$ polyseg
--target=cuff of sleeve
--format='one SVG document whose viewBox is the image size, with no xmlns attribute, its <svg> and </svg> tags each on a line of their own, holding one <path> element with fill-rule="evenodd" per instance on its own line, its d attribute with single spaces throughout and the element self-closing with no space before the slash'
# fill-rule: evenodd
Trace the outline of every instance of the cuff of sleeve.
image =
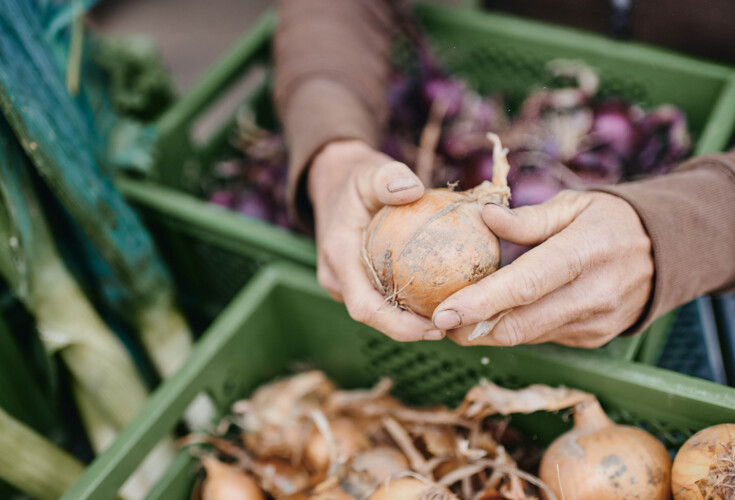
<svg viewBox="0 0 735 500">
<path fill-rule="evenodd" d="M 313 212 L 306 190 L 306 176 L 310 162 L 327 143 L 337 140 L 355 139 L 363 141 L 373 147 L 377 147 L 379 138 L 376 122 L 359 98 L 339 82 L 326 79 L 315 79 L 302 83 L 290 98 L 288 108 L 283 117 L 285 131 L 294 131 L 286 137 L 290 147 L 288 193 L 290 215 L 298 228 L 307 232 L 313 232 Z"/>
<path fill-rule="evenodd" d="M 708 157 L 696 158 L 682 165 L 682 170 L 657 178 L 594 189 L 621 197 L 634 207 L 651 239 L 655 270 L 653 290 L 647 310 L 639 320 L 626 334 L 639 333 L 660 316 L 702 294 L 723 288 L 735 280 L 735 268 L 732 257 L 735 245 L 735 175 L 730 157 L 723 155 L 714 155 Z"/>
</svg>

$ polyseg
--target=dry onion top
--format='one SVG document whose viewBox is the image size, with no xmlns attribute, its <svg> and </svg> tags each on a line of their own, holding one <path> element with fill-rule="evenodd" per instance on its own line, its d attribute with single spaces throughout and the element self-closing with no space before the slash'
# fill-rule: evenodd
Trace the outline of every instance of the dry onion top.
<svg viewBox="0 0 735 500">
<path fill-rule="evenodd" d="M 502 388 L 488 381 L 482 381 L 468 392 L 463 403 L 455 411 L 445 407 L 411 408 L 389 395 L 392 383 L 386 378 L 369 390 L 340 391 L 322 372 L 309 371 L 265 385 L 256 391 L 251 398 L 235 403 L 232 412 L 212 435 L 190 435 L 186 441 L 193 453 L 203 458 L 208 477 L 195 494 L 195 498 L 218 500 L 217 491 L 232 491 L 230 484 L 215 488 L 207 481 L 233 477 L 229 472 L 236 471 L 249 480 L 236 480 L 251 492 L 252 479 L 259 485 L 259 492 L 238 497 L 228 494 L 227 498 L 258 499 L 262 498 L 305 499 L 361 499 L 380 500 L 389 498 L 498 500 L 561 499 L 549 485 L 531 473 L 538 464 L 540 450 L 509 427 L 504 415 L 548 410 L 555 411 L 595 400 L 592 395 L 569 388 L 534 385 L 515 391 Z M 214 473 L 210 471 L 214 457 L 220 461 Z"/>
</svg>

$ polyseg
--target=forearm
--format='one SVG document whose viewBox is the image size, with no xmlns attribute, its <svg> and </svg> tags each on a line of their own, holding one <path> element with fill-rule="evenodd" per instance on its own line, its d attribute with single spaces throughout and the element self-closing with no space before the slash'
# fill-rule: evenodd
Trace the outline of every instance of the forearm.
<svg viewBox="0 0 735 500">
<path fill-rule="evenodd" d="M 380 131 L 386 116 L 385 91 L 389 74 L 387 54 L 393 22 L 388 4 L 381 0 L 282 0 L 279 5 L 280 19 L 275 41 L 275 60 L 276 68 L 275 99 L 280 118 L 285 130 L 290 152 L 290 169 L 289 182 L 292 207 L 302 215 L 308 212 L 308 202 L 304 192 L 303 174 L 311 159 L 326 144 L 337 139 L 357 139 L 377 148 Z"/>
<path fill-rule="evenodd" d="M 664 313 L 702 294 L 726 289 L 735 285 L 735 152 L 694 158 L 681 165 L 676 171 L 666 176 L 608 187 L 601 190 L 621 196 L 636 209 L 651 239 L 655 267 L 654 288 L 648 311 L 637 325 L 638 331 Z"/>
</svg>

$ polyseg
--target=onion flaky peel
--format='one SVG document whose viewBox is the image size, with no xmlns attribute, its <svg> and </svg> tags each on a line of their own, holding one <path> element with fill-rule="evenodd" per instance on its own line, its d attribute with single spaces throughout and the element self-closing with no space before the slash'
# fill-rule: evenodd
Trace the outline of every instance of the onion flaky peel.
<svg viewBox="0 0 735 500">
<path fill-rule="evenodd" d="M 499 241 L 482 220 L 481 211 L 484 205 L 490 203 L 508 206 L 510 191 L 507 181 L 509 165 L 499 137 L 489 132 L 487 137 L 493 144 L 493 171 L 492 182 L 486 181 L 467 191 L 457 192 L 449 188 L 428 190 L 421 199 L 407 205 L 383 207 L 373 218 L 364 234 L 362 256 L 367 272 L 376 289 L 385 296 L 386 302 L 429 318 L 439 302 L 460 289 L 477 282 L 498 269 L 500 261 Z"/>
</svg>

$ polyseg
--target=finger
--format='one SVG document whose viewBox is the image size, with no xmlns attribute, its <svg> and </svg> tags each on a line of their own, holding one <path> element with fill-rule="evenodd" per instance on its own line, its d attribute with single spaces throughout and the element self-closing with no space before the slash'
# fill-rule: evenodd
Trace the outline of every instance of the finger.
<svg viewBox="0 0 735 500">
<path fill-rule="evenodd" d="M 395 161 L 391 161 L 384 164 L 372 167 L 361 172 L 356 179 L 356 183 L 359 195 L 368 209 L 373 212 L 384 205 L 399 205 L 408 203 L 418 200 L 424 194 L 424 186 L 418 177 L 405 164 Z"/>
<path fill-rule="evenodd" d="M 543 337 L 537 339 L 538 343 L 551 342 L 571 347 L 590 349 L 603 346 L 618 336 L 620 334 L 614 330 L 612 320 L 606 316 L 593 318 L 583 321 L 570 323 L 558 329 L 547 332 Z"/>
<path fill-rule="evenodd" d="M 443 338 L 444 334 L 427 319 L 412 312 L 400 309 L 386 302 L 385 298 L 376 290 L 369 280 L 363 264 L 358 254 L 344 253 L 339 267 L 340 271 L 339 277 L 343 296 L 349 313 L 353 319 L 369 325 L 398 341 L 437 340 Z M 361 242 L 361 236 L 351 233 L 345 237 L 346 248 L 360 248 L 356 246 Z"/>
<path fill-rule="evenodd" d="M 511 346 L 522 344 L 531 344 L 549 341 L 546 336 L 553 331 L 559 331 L 571 323 L 588 318 L 592 313 L 594 306 L 584 296 L 586 291 L 584 286 L 573 283 L 560 288 L 537 301 L 532 304 L 515 308 L 500 317 L 489 333 L 476 339 L 470 340 L 474 330 L 474 326 L 451 332 L 449 336 L 464 345 L 478 345 Z"/>
<path fill-rule="evenodd" d="M 579 238 L 575 231 L 570 235 L 558 234 L 539 246 L 530 250 L 511 264 L 502 268 L 475 284 L 463 288 L 440 303 L 433 315 L 433 322 L 438 329 L 446 330 L 477 323 L 490 318 L 504 311 L 533 303 L 565 285 L 579 276 L 584 268 L 577 246 L 582 246 L 575 241 Z"/>
<path fill-rule="evenodd" d="M 319 283 L 329 294 L 333 299 L 339 302 L 343 302 L 341 291 L 341 286 L 333 270 L 326 259 L 320 255 L 318 258 L 317 267 L 317 279 Z"/>
<path fill-rule="evenodd" d="M 514 209 L 510 209 L 502 205 L 494 204 L 488 204 L 483 207 L 482 214 L 483 219 L 494 234 L 503 239 L 517 244 L 528 245 L 534 245 L 542 242 L 564 229 L 586 208 L 590 201 L 588 194 L 572 191 L 563 191 L 546 202 L 539 205 L 526 206 Z"/>
</svg>

